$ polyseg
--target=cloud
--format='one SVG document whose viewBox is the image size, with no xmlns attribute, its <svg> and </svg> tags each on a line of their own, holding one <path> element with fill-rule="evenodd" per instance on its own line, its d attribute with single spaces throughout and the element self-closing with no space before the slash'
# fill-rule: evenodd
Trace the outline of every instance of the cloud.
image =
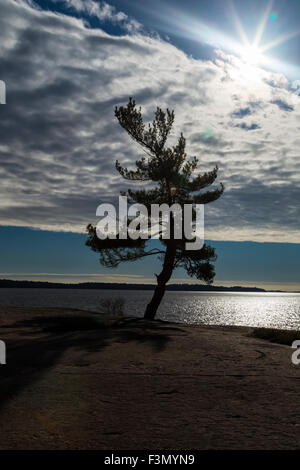
<svg viewBox="0 0 300 470">
<path fill-rule="evenodd" d="M 82 14 L 88 15 L 90 17 L 96 17 L 100 22 L 107 21 L 114 23 L 120 24 L 120 26 L 126 29 L 130 32 L 134 32 L 139 30 L 143 27 L 137 20 L 129 18 L 128 15 L 121 11 L 117 11 L 115 7 L 105 2 L 106 1 L 99 2 L 95 0 L 54 0 L 54 3 L 62 4 L 72 11 Z"/>
<path fill-rule="evenodd" d="M 139 33 L 112 36 L 99 28 L 91 28 L 80 18 L 35 8 L 33 2 L 1 0 L 0 35 L 2 51 L 0 79 L 6 81 L 7 105 L 0 105 L 0 176 L 0 224 L 26 226 L 55 230 L 83 231 L 87 223 L 94 221 L 96 208 L 101 202 L 116 202 L 120 190 L 129 186 L 114 169 L 115 159 L 132 168 L 141 151 L 118 125 L 113 114 L 115 105 L 125 104 L 132 95 L 143 108 L 146 119 L 151 119 L 156 106 L 174 108 L 176 119 L 170 143 L 183 131 L 188 141 L 188 154 L 200 156 L 200 170 L 205 171 L 219 164 L 219 180 L 225 183 L 226 191 L 219 201 L 206 207 L 205 223 L 207 239 L 274 241 L 299 241 L 300 229 L 299 207 L 300 189 L 299 181 L 300 163 L 299 155 L 300 98 L 291 91 L 290 84 L 279 75 L 258 69 L 251 76 L 236 57 L 218 53 L 218 60 L 195 60 L 168 42 Z M 294 111 L 290 112 L 278 103 L 289 104 L 292 99 Z M 246 118 L 255 113 L 255 122 L 246 122 Z M 84 2 L 76 2 L 78 13 Z"/>
<path fill-rule="evenodd" d="M 245 107 L 247 108 L 243 108 L 236 110 L 232 113 L 232 117 L 238 118 L 242 118 L 244 117 L 252 114 L 250 107 Z"/>
<path fill-rule="evenodd" d="M 294 108 L 293 106 L 288 104 L 284 101 L 280 99 L 276 99 L 271 102 L 276 105 L 280 108 L 280 109 L 284 111 L 288 111 L 289 112 L 294 110 Z"/>
<path fill-rule="evenodd" d="M 244 123 L 238 124 L 236 124 L 235 127 L 238 127 L 247 131 L 255 130 L 260 129 L 260 127 L 259 125 L 255 123 L 249 124 L 249 125 L 243 122 Z"/>
</svg>

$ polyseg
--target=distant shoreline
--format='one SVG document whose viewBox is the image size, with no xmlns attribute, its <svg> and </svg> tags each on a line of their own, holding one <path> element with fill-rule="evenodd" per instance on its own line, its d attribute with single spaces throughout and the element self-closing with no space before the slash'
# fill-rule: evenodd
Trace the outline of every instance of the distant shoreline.
<svg viewBox="0 0 300 470">
<path fill-rule="evenodd" d="M 36 288 L 59 289 L 101 289 L 124 290 L 152 290 L 155 288 L 155 284 L 138 284 L 116 283 L 87 282 L 81 283 L 62 283 L 42 281 L 10 280 L 8 279 L 0 279 L 0 288 Z M 171 284 L 167 286 L 166 290 L 171 291 L 185 291 L 208 292 L 258 292 L 265 293 L 269 292 L 278 293 L 284 293 L 287 291 L 273 290 L 271 291 L 255 287 L 246 287 L 236 286 L 230 287 L 193 284 Z"/>
</svg>

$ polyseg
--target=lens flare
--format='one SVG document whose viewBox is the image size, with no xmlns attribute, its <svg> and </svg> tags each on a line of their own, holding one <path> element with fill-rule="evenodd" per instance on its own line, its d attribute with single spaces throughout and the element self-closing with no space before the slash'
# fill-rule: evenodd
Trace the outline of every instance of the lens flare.
<svg viewBox="0 0 300 470">
<path fill-rule="evenodd" d="M 209 126 L 207 126 L 204 131 L 201 135 L 201 140 L 206 141 L 212 137 L 213 133 L 213 129 Z"/>
<path fill-rule="evenodd" d="M 274 12 L 271 12 L 269 17 L 270 21 L 276 21 L 277 17 L 278 17 L 278 13 L 276 11 L 272 11 Z"/>
</svg>

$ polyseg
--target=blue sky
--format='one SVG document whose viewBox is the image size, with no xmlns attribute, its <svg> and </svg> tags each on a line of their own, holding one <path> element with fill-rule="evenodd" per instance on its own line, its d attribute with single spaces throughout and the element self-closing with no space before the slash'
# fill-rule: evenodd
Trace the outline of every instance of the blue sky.
<svg viewBox="0 0 300 470">
<path fill-rule="evenodd" d="M 213 32 L 218 31 L 239 42 L 240 38 L 239 32 L 236 26 L 232 12 L 232 4 L 250 41 L 254 38 L 258 24 L 268 6 L 270 7 L 269 17 L 264 30 L 263 41 L 267 43 L 277 38 L 293 32 L 299 30 L 299 18 L 300 8 L 298 0 L 283 0 L 270 2 L 261 0 L 237 0 L 233 1 L 227 0 L 222 1 L 216 0 L 188 0 L 184 2 L 177 0 L 155 0 L 151 2 L 139 2 L 132 0 L 111 1 L 117 9 L 123 9 L 147 27 L 157 31 L 161 34 L 167 34 L 173 43 L 195 57 L 202 58 L 209 55 L 209 46 L 203 42 L 200 44 L 197 35 L 197 31 L 189 31 L 192 22 L 199 23 L 199 30 L 204 23 L 212 29 L 212 36 L 206 39 L 213 41 Z M 294 65 L 300 65 L 298 52 L 299 46 L 299 36 L 295 35 L 288 41 L 282 43 L 279 47 L 272 49 L 272 56 L 282 62 L 286 61 Z M 226 51 L 231 52 L 229 47 Z"/>
<path fill-rule="evenodd" d="M 57 282 L 121 282 L 148 283 L 153 281 L 153 272 L 159 272 L 160 264 L 154 257 L 146 263 L 142 261 L 124 264 L 115 270 L 109 270 L 100 265 L 94 253 L 85 247 L 86 236 L 82 234 L 35 230 L 26 228 L 1 227 L 0 234 L 0 243 L 5 249 L 1 255 L 1 269 L 0 278 L 39 280 Z M 300 257 L 299 244 L 269 243 L 207 241 L 216 248 L 218 255 L 216 266 L 217 277 L 216 285 L 238 285 L 251 286 L 255 285 L 272 290 L 283 288 L 296 291 L 299 287 L 300 277 L 299 269 Z M 179 283 L 192 282 L 181 268 L 175 272 L 173 281 Z"/>
<path fill-rule="evenodd" d="M 300 290 L 299 246 L 300 224 L 299 204 L 300 196 L 299 174 L 300 166 L 300 101 L 295 80 L 300 79 L 300 40 L 299 3 L 293 0 L 277 1 L 164 1 L 140 2 L 129 0 L 103 2 L 94 0 L 39 1 L 1 0 L 0 37 L 2 48 L 0 77 L 7 85 L 7 104 L 0 107 L 1 120 L 0 139 L 1 200 L 0 209 L 1 277 L 71 281 L 94 280 L 151 282 L 160 265 L 154 260 L 125 265 L 113 271 L 101 267 L 96 256 L 84 246 L 86 224 L 95 221 L 96 207 L 102 202 L 115 202 L 119 190 L 129 187 L 113 169 L 116 158 L 130 167 L 140 155 L 136 147 L 120 129 L 113 116 L 114 105 L 124 104 L 130 95 L 135 96 L 149 120 L 157 105 L 174 108 L 176 116 L 174 138 L 182 130 L 187 138 L 189 155 L 199 155 L 202 170 L 210 169 L 217 163 L 219 167 L 219 181 L 225 182 L 226 190 L 222 199 L 206 208 L 205 219 L 206 236 L 218 252 L 216 284 L 255 285 L 273 289 Z M 186 275 L 180 270 L 173 275 L 176 282 L 188 282 Z"/>
<path fill-rule="evenodd" d="M 106 3 L 115 8 L 116 13 L 121 12 L 128 15 L 128 20 L 137 21 L 144 32 L 158 34 L 164 39 L 168 38 L 170 42 L 194 57 L 201 59 L 208 59 L 213 56 L 216 43 L 220 40 L 219 44 L 225 52 L 232 53 L 231 40 L 237 43 L 241 43 L 241 33 L 236 20 L 237 17 L 250 43 L 254 40 L 259 24 L 267 12 L 267 18 L 265 22 L 261 39 L 261 45 L 267 44 L 280 39 L 280 44 L 271 48 L 270 54 L 276 62 L 270 66 L 276 71 L 287 72 L 290 78 L 299 79 L 300 60 L 298 52 L 299 48 L 299 22 L 300 6 L 297 0 L 189 0 L 183 2 L 179 0 L 154 0 L 150 2 L 140 2 L 136 0 L 112 0 Z M 37 0 L 36 2 L 41 8 L 56 11 L 86 19 L 91 27 L 100 28 L 113 35 L 124 35 L 124 28 L 122 22 L 113 22 L 109 19 L 99 20 L 96 15 L 90 15 L 87 10 L 74 8 L 79 3 L 75 0 Z M 101 1 L 94 1 L 101 5 Z"/>
</svg>

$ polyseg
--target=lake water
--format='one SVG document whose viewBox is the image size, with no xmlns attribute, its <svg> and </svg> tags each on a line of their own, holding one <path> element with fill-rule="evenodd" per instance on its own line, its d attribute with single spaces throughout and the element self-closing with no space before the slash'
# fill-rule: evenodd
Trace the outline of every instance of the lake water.
<svg viewBox="0 0 300 470">
<path fill-rule="evenodd" d="M 175 291 L 167 291 L 158 313 L 157 317 L 165 320 L 197 324 L 259 326 L 292 329 L 300 329 L 300 294 L 283 293 L 203 293 Z M 0 288 L 0 306 L 49 307 L 74 308 L 98 312 L 102 310 L 101 306 L 102 300 L 119 296 L 125 299 L 125 314 L 137 316 L 142 316 L 146 305 L 152 295 L 152 291 L 116 290 L 55 289 L 42 289 Z"/>
</svg>

